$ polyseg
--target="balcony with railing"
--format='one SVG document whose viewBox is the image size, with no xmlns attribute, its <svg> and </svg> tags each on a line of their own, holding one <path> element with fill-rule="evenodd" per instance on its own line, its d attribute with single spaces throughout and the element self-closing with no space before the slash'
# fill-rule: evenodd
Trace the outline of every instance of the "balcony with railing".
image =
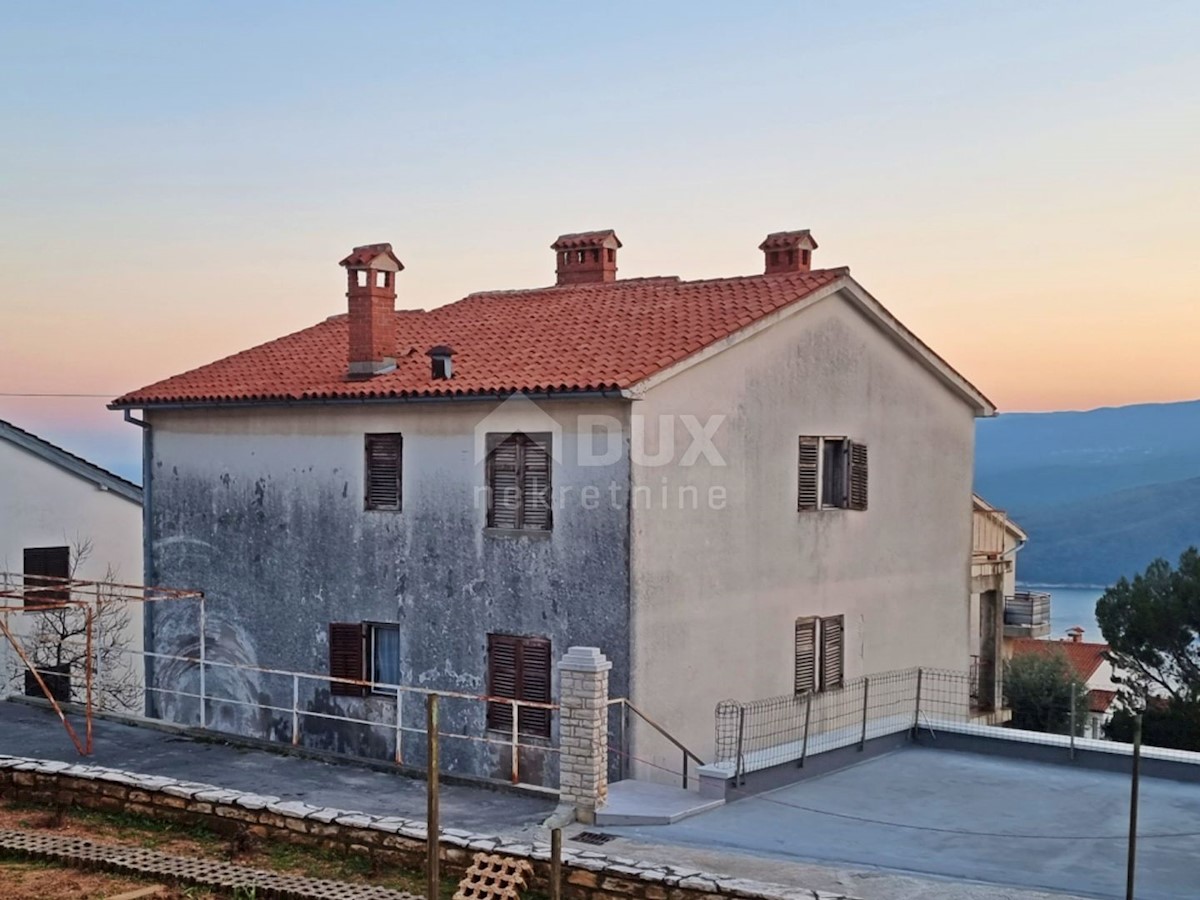
<svg viewBox="0 0 1200 900">
<path fill-rule="evenodd" d="M 1039 638 L 1049 635 L 1051 627 L 1050 613 L 1051 607 L 1051 594 L 1044 592 L 1020 591 L 1004 599 L 1004 637 L 1009 638 L 1028 637 Z"/>
</svg>

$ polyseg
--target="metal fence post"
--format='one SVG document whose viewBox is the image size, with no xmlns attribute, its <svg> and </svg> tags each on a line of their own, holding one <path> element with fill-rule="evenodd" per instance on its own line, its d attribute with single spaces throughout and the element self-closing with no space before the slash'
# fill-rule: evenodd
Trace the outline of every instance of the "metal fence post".
<svg viewBox="0 0 1200 900">
<path fill-rule="evenodd" d="M 511 780 L 513 784 L 519 784 L 519 727 L 518 723 L 519 711 L 517 700 L 511 701 L 512 713 L 511 742 Z"/>
<path fill-rule="evenodd" d="M 1077 691 L 1075 682 L 1072 681 L 1070 685 L 1070 714 L 1069 719 L 1070 739 L 1070 747 L 1069 754 L 1072 761 L 1075 759 L 1076 716 L 1077 716 L 1076 705 L 1076 695 Z"/>
<path fill-rule="evenodd" d="M 403 765 L 403 760 L 402 745 L 403 735 L 402 720 L 403 722 L 402 712 L 404 697 L 404 692 L 398 689 L 396 699 L 395 740 L 396 744 L 394 756 L 394 762 L 398 765 Z"/>
<path fill-rule="evenodd" d="M 293 746 L 299 746 L 299 674 L 294 672 L 292 680 L 292 738 L 291 742 Z"/>
<path fill-rule="evenodd" d="M 439 811 L 439 783 L 438 696 L 435 692 L 427 697 L 427 876 L 427 898 L 440 898 Z"/>
<path fill-rule="evenodd" d="M 812 694 L 808 693 L 805 697 L 805 708 L 804 729 L 799 767 L 803 768 L 806 762 L 811 718 L 811 712 Z"/>
<path fill-rule="evenodd" d="M 858 749 L 860 753 L 865 749 L 865 745 L 868 715 L 869 686 L 870 682 L 869 678 L 864 677 L 863 686 L 863 709 L 861 731 Z"/>
<path fill-rule="evenodd" d="M 200 725 L 202 729 L 207 727 L 206 692 L 206 674 L 205 670 L 206 650 L 206 612 L 205 601 L 203 595 L 199 598 L 199 679 Z"/>
<path fill-rule="evenodd" d="M 918 667 L 917 672 L 916 691 L 916 695 L 914 717 L 912 729 L 912 740 L 917 740 L 919 732 L 922 692 L 923 668 Z"/>
<path fill-rule="evenodd" d="M 744 725 L 745 711 L 744 706 L 739 705 L 735 766 L 735 785 L 741 786 L 742 782 L 743 758 Z"/>
</svg>

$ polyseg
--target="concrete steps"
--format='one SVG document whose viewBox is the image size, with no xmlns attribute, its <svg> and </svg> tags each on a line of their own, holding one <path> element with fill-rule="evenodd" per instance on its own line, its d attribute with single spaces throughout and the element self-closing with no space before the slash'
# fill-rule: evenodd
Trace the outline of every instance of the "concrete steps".
<svg viewBox="0 0 1200 900">
<path fill-rule="evenodd" d="M 697 792 L 655 783 L 628 779 L 610 784 L 607 804 L 596 812 L 596 826 L 652 825 L 666 825 L 715 808 L 724 804 L 724 799 L 704 798 Z"/>
</svg>

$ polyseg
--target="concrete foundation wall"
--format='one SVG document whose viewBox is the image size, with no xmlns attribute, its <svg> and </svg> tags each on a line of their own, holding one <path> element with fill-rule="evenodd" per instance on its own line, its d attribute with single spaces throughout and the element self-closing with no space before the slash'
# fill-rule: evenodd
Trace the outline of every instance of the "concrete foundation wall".
<svg viewBox="0 0 1200 900">
<path fill-rule="evenodd" d="M 788 693 L 793 688 L 794 622 L 798 616 L 845 615 L 845 677 L 918 666 L 966 670 L 974 412 L 913 356 L 836 294 L 651 389 L 633 411 L 647 418 L 648 447 L 659 446 L 659 416 L 726 416 L 713 441 L 725 464 L 632 468 L 634 488 L 647 487 L 656 499 L 664 490 L 667 503 L 633 511 L 633 700 L 707 760 L 713 752 L 714 707 L 722 699 L 750 700 Z M 869 445 L 869 509 L 797 512 L 798 436 L 845 436 Z M 634 754 L 659 766 L 679 768 L 678 752 L 644 728 L 637 731 Z M 700 508 L 675 501 L 681 487 L 696 487 Z M 720 509 L 705 503 L 715 487 L 728 498 Z M 687 433 L 676 425 L 676 446 L 687 447 Z"/>
<path fill-rule="evenodd" d="M 599 647 L 614 663 L 614 693 L 624 694 L 628 662 L 628 466 L 622 459 L 604 466 L 578 467 L 577 416 L 602 413 L 625 420 L 624 404 L 600 401 L 518 406 L 489 403 L 435 403 L 289 409 L 256 408 L 152 412 L 150 570 L 156 582 L 203 589 L 207 597 L 209 659 L 307 672 L 328 672 L 327 624 L 365 621 L 400 624 L 402 683 L 432 689 L 485 693 L 488 632 L 549 637 L 556 661 L 572 643 Z M 480 431 L 557 431 L 552 481 L 557 503 L 551 534 L 507 537 L 485 533 L 484 465 L 474 430 L 487 417 Z M 370 757 L 392 757 L 396 700 L 389 697 L 332 697 L 323 684 L 302 683 L 302 707 L 319 712 L 353 711 L 381 722 L 374 728 L 309 717 L 301 723 L 303 744 Z M 281 741 L 291 738 L 290 715 L 266 707 L 291 707 L 290 679 L 210 668 L 207 691 L 245 704 L 212 704 L 209 721 L 217 728 Z M 363 511 L 364 433 L 403 433 L 403 512 Z M 151 629 L 156 651 L 191 656 L 198 654 L 197 607 L 190 604 L 157 610 Z M 481 775 L 508 775 L 508 751 L 476 743 L 446 741 L 441 751 L 445 768 Z M 484 704 L 446 699 L 441 707 L 444 730 L 484 735 Z M 522 780 L 557 784 L 553 755 L 533 751 L 522 759 Z M 197 690 L 195 666 L 165 663 L 157 671 L 162 685 Z M 163 696 L 159 712 L 168 718 L 194 725 L 199 713 L 194 701 Z M 423 721 L 422 698 L 414 695 L 404 702 L 403 718 L 414 726 Z M 420 764 L 421 741 L 405 745 L 405 761 Z M 593 509 L 577 500 L 589 485 L 599 498 Z"/>
</svg>

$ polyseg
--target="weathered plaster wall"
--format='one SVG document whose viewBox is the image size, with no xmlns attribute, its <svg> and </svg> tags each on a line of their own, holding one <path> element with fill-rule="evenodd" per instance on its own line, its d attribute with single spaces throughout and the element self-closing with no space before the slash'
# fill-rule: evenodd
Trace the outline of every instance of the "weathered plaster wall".
<svg viewBox="0 0 1200 900">
<path fill-rule="evenodd" d="M 77 566 L 76 577 L 89 580 L 103 580 L 110 567 L 117 581 L 139 583 L 142 577 L 142 505 L 75 475 L 5 440 L 0 443 L 0 570 L 15 573 L 23 572 L 24 548 L 62 546 L 76 547 L 90 540 L 92 554 Z M 142 649 L 141 607 L 131 603 L 126 610 L 130 621 L 120 638 L 120 645 L 134 652 Z M 28 633 L 34 622 L 31 614 L 9 614 L 10 627 L 17 633 Z M 6 658 L 8 644 L 0 637 L 0 684 L 6 684 L 11 661 Z M 14 686 L 20 692 L 23 679 Z"/>
<path fill-rule="evenodd" d="M 633 507 L 633 700 L 707 760 L 713 752 L 713 708 L 722 698 L 749 700 L 789 693 L 793 689 L 794 621 L 798 616 L 845 614 L 846 678 L 918 665 L 966 670 L 973 449 L 973 411 L 924 367 L 836 295 L 650 389 L 632 411 L 646 417 L 650 450 L 658 446 L 657 423 L 660 415 L 727 416 L 713 440 L 726 465 L 633 467 L 634 491 L 648 485 L 654 497 L 651 510 Z M 796 511 L 798 435 L 844 435 L 868 444 L 870 455 L 869 510 Z M 679 768 L 678 752 L 644 728 L 637 730 L 636 754 L 658 765 Z M 698 488 L 700 509 L 675 500 L 680 485 Z M 713 487 L 724 488 L 728 500 L 722 509 L 707 508 L 706 498 Z M 676 424 L 676 449 L 687 447 L 687 433 Z M 666 509 L 658 499 L 667 487 Z"/>
<path fill-rule="evenodd" d="M 549 636 L 556 661 L 572 643 L 600 647 L 614 662 L 614 693 L 624 693 L 628 668 L 627 463 L 577 467 L 577 415 L 602 413 L 624 418 L 624 407 L 614 400 L 542 404 L 447 403 L 171 411 L 153 412 L 152 506 L 149 520 L 153 577 L 160 583 L 203 589 L 207 594 L 208 657 L 215 660 L 315 673 L 327 673 L 327 627 L 330 622 L 399 622 L 403 684 L 480 694 L 486 690 L 486 644 L 488 632 Z M 488 431 L 558 431 L 552 481 L 558 504 L 550 536 L 497 537 L 485 534 L 484 471 L 473 430 L 486 415 Z M 242 702 L 212 704 L 209 718 L 215 727 L 285 741 L 291 734 L 290 714 L 266 708 L 291 706 L 290 678 L 209 669 L 207 691 Z M 317 711 L 357 710 L 382 723 L 369 728 L 310 717 L 301 722 L 303 744 L 385 759 L 394 753 L 394 699 L 332 697 L 320 682 L 301 682 L 301 705 Z M 364 432 L 403 432 L 403 512 L 363 511 Z M 155 649 L 170 654 L 197 654 L 197 607 L 190 603 L 157 610 L 153 625 Z M 441 748 L 444 768 L 507 777 L 508 751 L 450 739 Z M 484 735 L 484 705 L 445 699 L 441 710 L 444 730 Z M 159 668 L 159 682 L 194 692 L 198 686 L 194 666 L 166 663 Z M 543 780 L 554 784 L 553 757 L 537 752 L 522 755 L 522 781 L 538 781 L 537 768 L 548 759 Z M 168 718 L 195 723 L 199 709 L 187 699 L 163 697 L 160 708 Z M 420 727 L 424 699 L 411 695 L 402 706 L 405 724 Z M 420 764 L 424 740 L 413 734 L 404 743 L 405 761 Z M 575 499 L 588 484 L 603 492 L 604 501 L 586 509 Z M 620 487 L 620 503 L 608 502 L 610 484 Z"/>
</svg>

